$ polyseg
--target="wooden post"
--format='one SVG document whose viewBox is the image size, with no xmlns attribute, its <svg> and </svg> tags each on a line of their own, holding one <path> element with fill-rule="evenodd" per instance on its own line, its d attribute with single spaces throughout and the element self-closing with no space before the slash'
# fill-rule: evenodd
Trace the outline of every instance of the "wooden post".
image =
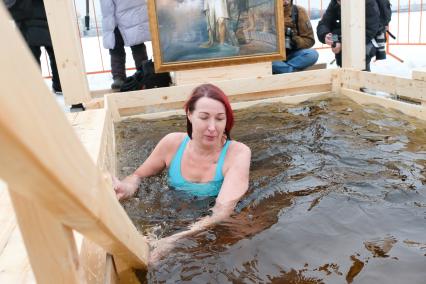
<svg viewBox="0 0 426 284">
<path fill-rule="evenodd" d="M 65 104 L 70 105 L 88 102 L 91 100 L 90 92 L 85 72 L 85 68 L 82 49 L 79 35 L 74 5 L 74 1 L 64 0 L 45 0 L 44 3 L 54 50 L 57 65 L 64 97 Z"/>
<path fill-rule="evenodd" d="M 341 0 L 341 16 L 342 38 L 342 67 L 351 68 L 358 70 L 364 70 L 366 66 L 365 61 L 366 52 L 365 47 L 365 1 L 361 0 Z"/>
</svg>

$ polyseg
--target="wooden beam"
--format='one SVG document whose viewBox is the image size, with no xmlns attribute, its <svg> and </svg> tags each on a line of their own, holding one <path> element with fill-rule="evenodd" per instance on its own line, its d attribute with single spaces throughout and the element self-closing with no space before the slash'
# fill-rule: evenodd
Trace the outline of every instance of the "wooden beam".
<svg viewBox="0 0 426 284">
<path fill-rule="evenodd" d="M 8 193 L 6 184 L 0 179 L 0 283 L 35 283 L 34 275 L 32 271 L 23 241 L 20 232 L 19 227 L 16 222 L 15 213 Z"/>
<path fill-rule="evenodd" d="M 366 53 L 365 48 L 365 1 L 341 0 L 341 16 L 342 38 L 342 67 L 353 68 L 359 70 L 365 70 L 365 57 Z"/>
<path fill-rule="evenodd" d="M 1 255 L 7 244 L 9 240 L 12 233 L 16 227 L 16 221 L 14 217 L 13 209 L 11 205 L 6 187 L 6 186 L 0 179 L 0 255 Z"/>
<path fill-rule="evenodd" d="M 88 110 L 84 112 L 68 113 L 67 116 L 77 135 L 85 147 L 92 159 L 99 168 L 111 173 L 115 174 L 115 161 L 113 123 L 110 113 L 107 109 L 100 109 L 98 110 Z M 105 283 L 109 276 L 112 280 L 117 273 L 111 270 L 114 268 L 107 264 L 107 252 L 97 244 L 85 238 L 82 242 L 80 256 L 81 265 L 85 273 L 87 283 L 94 284 L 101 283 Z"/>
<path fill-rule="evenodd" d="M 140 236 L 125 212 L 116 199 L 115 195 L 107 181 L 103 179 L 88 156 L 74 138 L 66 133 L 71 131 L 66 124 L 59 126 L 60 116 L 52 115 L 54 124 L 58 124 L 60 130 L 38 117 L 32 117 L 31 122 L 38 121 L 42 124 L 27 125 L 18 123 L 20 130 L 27 134 L 8 132 L 3 131 L 8 127 L 4 123 L 3 116 L 0 120 L 0 154 L 5 162 L 0 165 L 0 174 L 8 183 L 11 189 L 47 209 L 65 224 L 77 230 L 100 245 L 106 250 L 130 262 L 133 267 L 145 268 L 148 254 L 148 247 L 144 238 Z M 18 117 L 9 112 L 5 115 L 14 120 L 19 121 Z M 4 103 L 2 95 L 0 101 L 4 107 L 11 108 L 11 104 Z M 35 135 L 34 130 L 41 132 L 39 136 Z M 40 146 L 43 140 L 47 145 Z M 44 135 L 50 131 L 51 135 Z M 67 149 L 62 150 L 65 144 Z"/>
<path fill-rule="evenodd" d="M 318 93 L 314 93 L 293 95 L 277 97 L 250 101 L 231 103 L 232 109 L 235 110 L 242 109 L 254 106 L 260 104 L 265 104 L 278 103 L 276 102 L 287 104 L 297 104 L 308 100 L 319 97 L 324 96 L 324 97 L 333 95 L 329 92 L 322 92 Z M 185 115 L 184 109 L 180 108 L 181 109 L 168 110 L 168 111 L 148 113 L 136 115 L 133 115 L 132 118 L 151 119 L 158 119 L 171 116 L 178 115 Z"/>
<path fill-rule="evenodd" d="M 0 256 L 0 283 L 36 283 L 34 275 L 30 265 L 28 257 L 22 237 L 18 226 L 17 225 L 11 234 L 9 239 L 3 251 Z M 14 218 L 14 212 L 12 212 L 13 215 L 8 215 L 13 218 Z"/>
<path fill-rule="evenodd" d="M 363 87 L 377 91 L 382 91 L 393 95 L 397 95 L 418 100 L 425 102 L 426 100 L 426 81 L 415 80 L 398 77 L 391 75 L 385 75 L 368 72 L 363 72 L 354 70 L 344 69 L 341 72 L 342 87 L 359 91 Z"/>
<path fill-rule="evenodd" d="M 332 90 L 335 94 L 339 94 L 340 93 L 341 83 L 341 79 L 342 69 L 336 69 L 332 76 Z"/>
<path fill-rule="evenodd" d="M 415 105 L 395 100 L 387 98 L 380 97 L 372 95 L 362 92 L 345 88 L 341 88 L 341 94 L 348 97 L 359 104 L 366 105 L 372 104 L 376 104 L 386 108 L 389 108 L 397 110 L 405 114 L 406 115 L 415 117 L 419 119 L 426 120 L 426 108 L 423 106 Z"/>
<path fill-rule="evenodd" d="M 269 91 L 253 93 L 249 93 L 234 95 L 229 97 L 230 102 L 243 102 L 247 101 L 260 100 L 270 98 L 287 96 L 291 96 L 310 93 L 329 92 L 333 89 L 331 84 L 323 84 L 321 85 L 314 85 L 310 86 L 287 89 L 283 90 Z M 123 108 L 119 110 L 120 117 L 130 116 L 135 114 L 146 113 L 160 112 L 177 109 L 182 109 L 186 98 L 180 101 L 174 102 L 164 103 L 156 105 L 152 105 L 135 107 Z"/>
<path fill-rule="evenodd" d="M 412 77 L 415 81 L 416 80 L 426 81 L 426 68 L 422 68 L 418 69 L 414 69 L 412 72 Z"/>
<path fill-rule="evenodd" d="M 25 44 L 10 24 L 4 7 L 0 5 L 0 26 L 3 34 L 8 40 L 8 45 L 1 45 L 0 60 L 4 69 L 9 71 L 2 74 L 2 80 L 8 84 L 0 84 L 0 104 L 2 108 L 0 115 L 0 154 L 2 158 L 0 165 L 0 176 L 9 184 L 9 189 L 38 204 L 60 220 L 64 225 L 77 230 L 115 256 L 121 258 L 133 267 L 145 269 L 148 257 L 148 243 L 138 232 L 117 200 L 111 186 L 111 182 L 101 174 L 81 144 L 54 98 L 41 78 L 39 69 L 27 50 Z M 26 81 L 17 76 L 22 72 L 22 66 L 25 66 Z"/>
<path fill-rule="evenodd" d="M 74 1 L 58 0 L 45 0 L 44 3 L 49 25 L 49 29 L 51 36 L 57 65 L 64 97 L 65 104 L 70 105 L 88 102 L 91 98 L 86 75 L 82 49 L 74 5 Z"/>
<path fill-rule="evenodd" d="M 89 284 L 96 284 L 105 283 L 105 276 L 107 268 L 106 262 L 107 260 L 107 254 L 104 249 L 99 246 L 95 243 L 87 239 L 84 239 L 81 248 L 80 256 L 81 266 L 84 271 L 85 281 Z"/>
<path fill-rule="evenodd" d="M 332 75 L 337 71 L 333 70 L 315 70 L 310 71 L 287 74 L 272 75 L 263 77 L 214 82 L 219 87 L 229 96 L 232 102 L 234 96 L 240 96 L 240 100 L 252 97 L 255 99 L 265 98 L 269 96 L 279 96 L 284 94 L 288 91 L 289 94 L 331 91 Z M 187 85 L 130 92 L 126 93 L 109 95 L 115 100 L 117 108 L 121 115 L 131 115 L 140 113 L 142 111 L 153 112 L 150 110 L 159 111 L 158 104 L 167 108 L 162 110 L 174 108 L 179 108 L 188 97 L 193 89 L 200 84 L 193 84 Z M 257 98 L 255 94 L 258 94 Z"/>
<path fill-rule="evenodd" d="M 227 80 L 236 79 L 249 78 L 272 75 L 272 67 L 271 62 L 259 62 L 261 63 L 246 64 L 230 66 L 199 69 L 190 70 L 182 71 L 178 71 L 174 72 L 175 85 L 180 86 L 180 85 L 197 84 Z"/>
<path fill-rule="evenodd" d="M 105 279 L 104 283 L 107 284 L 112 284 L 119 283 L 119 280 L 115 266 L 113 258 L 111 255 L 108 255 L 106 260 Z"/>
<path fill-rule="evenodd" d="M 71 229 L 67 228 L 49 213 L 31 201 L 24 198 L 14 191 L 10 191 L 10 194 L 22 235 L 37 282 L 42 283 L 85 283 L 85 279 L 78 260 L 78 255 Z"/>
</svg>

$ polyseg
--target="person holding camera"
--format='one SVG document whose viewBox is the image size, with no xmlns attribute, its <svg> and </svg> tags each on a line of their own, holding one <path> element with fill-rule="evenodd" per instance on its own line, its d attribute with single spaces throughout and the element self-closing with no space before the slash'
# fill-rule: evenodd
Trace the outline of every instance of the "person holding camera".
<svg viewBox="0 0 426 284">
<path fill-rule="evenodd" d="M 285 32 L 285 39 L 286 55 L 287 59 L 283 61 L 276 61 L 272 62 L 272 68 L 273 74 L 289 73 L 291 72 L 300 71 L 316 63 L 318 59 L 318 53 L 315 49 L 310 49 L 315 43 L 314 35 L 308 14 L 304 8 L 293 4 L 293 0 L 284 0 L 284 10 Z"/>
<path fill-rule="evenodd" d="M 385 46 L 385 39 L 384 32 L 390 20 L 390 4 L 388 0 L 365 0 L 366 49 L 366 62 L 365 71 L 370 71 L 370 63 L 372 58 L 376 56 L 376 60 L 386 59 Z M 319 22 L 317 28 L 317 34 L 318 38 L 321 42 L 330 46 L 332 51 L 335 55 L 337 65 L 341 67 L 342 65 L 342 53 L 341 30 L 341 0 L 331 0 L 327 9 L 322 18 Z"/>
</svg>

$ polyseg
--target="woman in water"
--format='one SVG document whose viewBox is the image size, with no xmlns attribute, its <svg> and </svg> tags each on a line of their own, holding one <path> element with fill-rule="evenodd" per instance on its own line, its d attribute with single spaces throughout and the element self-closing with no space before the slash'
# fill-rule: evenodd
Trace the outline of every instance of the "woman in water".
<svg viewBox="0 0 426 284">
<path fill-rule="evenodd" d="M 246 145 L 231 139 L 230 132 L 233 126 L 234 119 L 232 110 L 227 97 L 218 87 L 210 84 L 203 84 L 194 89 L 185 106 L 187 118 L 187 133 L 170 133 L 161 139 L 145 162 L 131 175 L 120 181 L 114 177 L 114 188 L 119 199 L 129 198 L 135 194 L 143 178 L 155 175 L 167 168 L 168 172 L 168 185 L 175 190 L 182 191 L 194 196 L 203 197 L 212 196 L 216 197 L 215 205 L 212 209 L 212 215 L 204 217 L 195 223 L 187 230 L 162 239 L 153 244 L 155 248 L 150 257 L 153 262 L 173 248 L 174 242 L 180 238 L 196 233 L 229 217 L 233 211 L 237 203 L 246 192 L 248 188 L 251 151 Z"/>
</svg>

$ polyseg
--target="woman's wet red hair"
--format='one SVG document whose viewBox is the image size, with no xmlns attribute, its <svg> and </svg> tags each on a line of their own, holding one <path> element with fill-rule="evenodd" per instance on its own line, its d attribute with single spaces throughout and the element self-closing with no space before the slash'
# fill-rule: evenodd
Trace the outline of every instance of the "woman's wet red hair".
<svg viewBox="0 0 426 284">
<path fill-rule="evenodd" d="M 214 85 L 210 84 L 202 84 L 194 89 L 191 94 L 189 98 L 185 104 L 184 107 L 186 114 L 194 112 L 196 102 L 201 98 L 204 97 L 210 98 L 216 100 L 220 102 L 224 105 L 225 109 L 226 119 L 225 133 L 227 137 L 226 138 L 230 141 L 230 132 L 233 126 L 234 122 L 234 117 L 233 112 L 231 106 L 227 97 L 221 89 Z M 192 124 L 187 117 L 187 131 L 188 135 L 192 140 Z"/>
</svg>

